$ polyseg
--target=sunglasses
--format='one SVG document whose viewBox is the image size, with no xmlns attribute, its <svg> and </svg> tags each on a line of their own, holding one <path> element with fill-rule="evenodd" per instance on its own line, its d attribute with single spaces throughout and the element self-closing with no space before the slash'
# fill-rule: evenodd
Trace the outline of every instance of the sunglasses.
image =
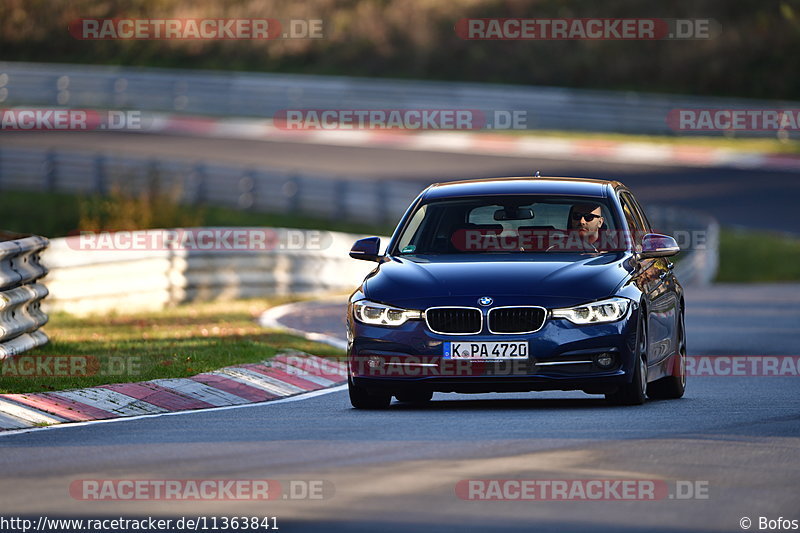
<svg viewBox="0 0 800 533">
<path fill-rule="evenodd" d="M 584 219 L 588 222 L 590 222 L 597 218 L 601 218 L 601 215 L 598 215 L 590 213 L 583 214 L 581 213 L 573 213 L 571 218 L 575 221 L 579 220 Z"/>
</svg>

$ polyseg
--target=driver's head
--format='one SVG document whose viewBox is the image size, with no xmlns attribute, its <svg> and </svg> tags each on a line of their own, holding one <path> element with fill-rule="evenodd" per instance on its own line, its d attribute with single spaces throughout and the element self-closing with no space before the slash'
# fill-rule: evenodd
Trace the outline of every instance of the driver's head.
<svg viewBox="0 0 800 533">
<path fill-rule="evenodd" d="M 599 237 L 598 233 L 604 221 L 602 214 L 602 208 L 600 204 L 587 202 L 573 205 L 570 215 L 569 228 L 580 232 L 581 237 L 585 238 L 592 242 L 596 241 Z"/>
</svg>

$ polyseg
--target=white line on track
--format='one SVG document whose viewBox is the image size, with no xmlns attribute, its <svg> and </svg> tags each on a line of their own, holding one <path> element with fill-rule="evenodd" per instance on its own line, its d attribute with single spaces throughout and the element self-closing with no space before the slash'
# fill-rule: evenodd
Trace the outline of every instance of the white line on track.
<svg viewBox="0 0 800 533">
<path fill-rule="evenodd" d="M 292 328 L 280 323 L 280 318 L 293 311 L 303 304 L 309 303 L 307 301 L 302 301 L 278 306 L 266 310 L 259 318 L 259 322 L 262 327 L 282 330 L 305 338 L 312 341 L 328 344 L 342 350 L 347 350 L 347 342 L 343 339 L 332 336 L 319 333 L 314 333 L 306 332 Z M 333 298 L 325 298 L 317 301 L 322 302 L 327 302 L 333 300 Z M 341 298 L 337 296 L 337 300 Z"/>
</svg>

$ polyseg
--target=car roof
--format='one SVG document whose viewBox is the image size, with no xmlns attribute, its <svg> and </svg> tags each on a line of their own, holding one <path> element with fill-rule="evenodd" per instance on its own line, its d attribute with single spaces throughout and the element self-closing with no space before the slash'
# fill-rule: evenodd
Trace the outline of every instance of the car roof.
<svg viewBox="0 0 800 533">
<path fill-rule="evenodd" d="M 601 198 L 608 196 L 608 188 L 625 188 L 619 181 L 588 178 L 556 177 L 512 177 L 473 179 L 432 184 L 425 192 L 423 200 L 470 196 L 501 195 L 546 194 L 596 197 Z"/>
</svg>

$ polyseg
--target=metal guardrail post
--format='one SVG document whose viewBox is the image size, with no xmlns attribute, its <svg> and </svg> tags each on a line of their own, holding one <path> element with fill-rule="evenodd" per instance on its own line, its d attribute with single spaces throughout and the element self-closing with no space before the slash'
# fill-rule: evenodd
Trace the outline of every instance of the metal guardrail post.
<svg viewBox="0 0 800 533">
<path fill-rule="evenodd" d="M 301 195 L 303 191 L 302 182 L 302 178 L 297 174 L 291 174 L 288 180 L 283 184 L 282 191 L 287 198 L 287 213 L 298 213 L 301 209 Z"/>
<path fill-rule="evenodd" d="M 255 170 L 248 169 L 243 172 L 238 184 L 239 196 L 237 204 L 240 209 L 248 210 L 254 206 L 257 200 L 256 193 L 257 174 Z"/>
<path fill-rule="evenodd" d="M 207 198 L 207 186 L 206 179 L 207 177 L 204 164 L 202 163 L 197 163 L 193 168 L 192 174 L 195 181 L 195 185 L 193 199 L 193 204 L 204 204 Z"/>
<path fill-rule="evenodd" d="M 345 220 L 348 219 L 350 214 L 348 208 L 347 196 L 348 194 L 348 183 L 346 180 L 338 179 L 335 184 L 335 201 L 337 217 L 341 220 Z"/>
<path fill-rule="evenodd" d="M 376 203 L 378 211 L 379 221 L 381 225 L 388 225 L 391 221 L 389 217 L 389 194 L 387 182 L 382 180 L 377 183 L 376 194 Z"/>
<path fill-rule="evenodd" d="M 105 158 L 102 154 L 98 154 L 94 159 L 93 164 L 94 182 L 93 191 L 102 196 L 106 193 L 106 187 Z"/>
<path fill-rule="evenodd" d="M 42 171 L 43 169 L 45 187 L 49 192 L 53 192 L 57 190 L 57 156 L 55 150 L 49 150 L 42 164 Z"/>
</svg>

